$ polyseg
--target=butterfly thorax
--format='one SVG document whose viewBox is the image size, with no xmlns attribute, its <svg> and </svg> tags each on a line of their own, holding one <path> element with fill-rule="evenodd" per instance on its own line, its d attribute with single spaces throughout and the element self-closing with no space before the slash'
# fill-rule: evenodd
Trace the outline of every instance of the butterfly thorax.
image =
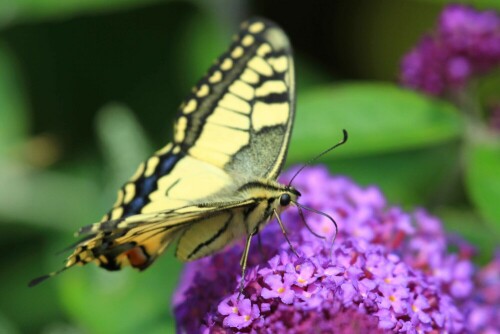
<svg viewBox="0 0 500 334">
<path fill-rule="evenodd" d="M 252 202 L 253 203 L 246 208 L 246 220 L 245 222 L 250 233 L 254 230 L 260 230 L 275 214 L 279 214 L 287 208 L 291 204 L 297 201 L 301 194 L 294 188 L 290 186 L 284 185 L 272 180 L 261 179 L 261 180 L 250 181 L 241 186 L 239 190 L 243 197 Z"/>
<path fill-rule="evenodd" d="M 296 202 L 301 195 L 300 192 L 291 186 L 285 185 L 282 184 L 273 180 L 265 179 L 257 179 L 253 180 L 250 180 L 241 185 L 238 190 L 244 197 L 254 199 L 257 201 L 266 201 L 273 204 L 271 207 L 279 212 L 282 210 L 281 205 L 279 205 L 280 199 L 283 195 L 289 196 L 291 202 Z"/>
</svg>

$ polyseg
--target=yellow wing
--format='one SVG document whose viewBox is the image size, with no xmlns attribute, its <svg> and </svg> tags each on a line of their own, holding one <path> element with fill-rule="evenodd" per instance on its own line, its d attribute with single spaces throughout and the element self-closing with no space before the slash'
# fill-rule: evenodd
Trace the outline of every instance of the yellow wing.
<svg viewBox="0 0 500 334">
<path fill-rule="evenodd" d="M 290 44 L 284 32 L 269 20 L 255 19 L 243 23 L 241 31 L 228 51 L 222 55 L 201 81 L 197 84 L 192 93 L 181 106 L 175 126 L 174 143 L 190 156 L 219 167 L 232 175 L 241 174 L 274 179 L 278 176 L 285 159 L 294 116 L 295 103 L 294 70 Z"/>
<path fill-rule="evenodd" d="M 215 195 L 236 182 L 243 176 L 276 179 L 285 160 L 293 122 L 295 101 L 293 60 L 288 39 L 282 30 L 270 21 L 254 18 L 242 24 L 242 29 L 236 40 L 196 86 L 180 108 L 175 126 L 173 143 L 168 144 L 140 166 L 135 174 L 120 190 L 114 206 L 102 221 L 117 219 L 131 215 L 157 212 L 181 206 Z"/>
</svg>

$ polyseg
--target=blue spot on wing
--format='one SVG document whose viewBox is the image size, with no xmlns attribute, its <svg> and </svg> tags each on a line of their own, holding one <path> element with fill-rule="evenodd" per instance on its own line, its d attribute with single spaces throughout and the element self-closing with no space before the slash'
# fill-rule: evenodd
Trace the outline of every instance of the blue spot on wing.
<svg viewBox="0 0 500 334">
<path fill-rule="evenodd" d="M 175 155 L 175 154 L 168 153 L 160 158 L 161 160 L 153 175 L 146 177 L 142 176 L 135 182 L 136 190 L 136 197 L 129 203 L 123 206 L 124 210 L 123 218 L 131 215 L 138 214 L 145 205 L 149 203 L 149 195 L 157 189 L 157 182 L 160 177 L 169 173 L 175 166 L 178 161 L 182 158 L 182 154 Z"/>
<path fill-rule="evenodd" d="M 175 165 L 181 157 L 178 155 L 170 155 L 162 159 L 162 160 L 157 168 L 157 171 L 160 176 L 164 175 L 170 172 Z"/>
<path fill-rule="evenodd" d="M 156 189 L 156 182 L 158 178 L 154 175 L 152 175 L 152 176 L 145 178 L 137 185 L 140 189 L 139 194 L 139 196 L 144 197 L 148 196 L 152 191 Z"/>
<path fill-rule="evenodd" d="M 142 197 L 136 197 L 135 199 L 130 202 L 127 206 L 127 215 L 130 215 L 138 213 L 142 208 L 145 204 L 145 199 Z"/>
</svg>

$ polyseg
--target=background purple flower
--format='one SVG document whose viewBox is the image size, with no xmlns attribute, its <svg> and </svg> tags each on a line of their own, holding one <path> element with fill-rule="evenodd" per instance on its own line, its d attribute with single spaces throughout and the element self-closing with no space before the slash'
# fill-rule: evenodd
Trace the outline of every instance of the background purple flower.
<svg viewBox="0 0 500 334">
<path fill-rule="evenodd" d="M 325 212 L 334 217 L 339 225 L 339 233 L 333 247 L 329 241 L 317 238 L 305 228 L 294 208 L 281 215 L 288 228 L 291 241 L 300 256 L 293 255 L 276 222 L 272 222 L 261 232 L 263 253 L 252 247 L 243 295 L 237 301 L 242 242 L 213 256 L 186 265 L 179 289 L 174 297 L 175 314 L 179 332 L 195 333 L 201 331 L 224 332 L 291 332 L 328 331 L 338 333 L 390 332 L 419 333 L 441 332 L 460 333 L 469 331 L 486 333 L 499 327 L 498 297 L 488 299 L 485 290 L 498 288 L 500 267 L 497 260 L 478 274 L 470 261 L 470 246 L 460 240 L 451 242 L 445 235 L 440 221 L 423 210 L 407 213 L 396 207 L 387 207 L 384 197 L 376 187 L 362 188 L 345 177 L 331 177 L 323 167 L 305 169 L 294 185 L 304 194 L 299 202 Z M 330 240 L 334 231 L 331 222 L 319 215 L 306 213 L 307 223 L 319 234 L 327 235 Z M 293 174 L 293 170 L 283 177 L 284 183 Z M 453 254 L 447 251 L 452 246 L 459 250 Z"/>
<path fill-rule="evenodd" d="M 438 21 L 438 26 L 433 34 L 423 38 L 414 49 L 405 56 L 401 64 L 401 80 L 405 86 L 435 95 L 443 94 L 449 88 L 453 89 L 463 87 L 472 76 L 483 73 L 500 64 L 500 16 L 494 11 L 477 11 L 468 6 L 455 4 L 445 7 Z"/>
</svg>

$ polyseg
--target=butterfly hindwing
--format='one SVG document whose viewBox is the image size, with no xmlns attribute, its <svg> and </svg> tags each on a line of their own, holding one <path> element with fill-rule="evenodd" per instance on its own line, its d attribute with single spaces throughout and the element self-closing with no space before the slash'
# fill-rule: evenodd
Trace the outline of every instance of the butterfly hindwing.
<svg viewBox="0 0 500 334">
<path fill-rule="evenodd" d="M 100 266 L 110 270 L 118 270 L 124 265 L 131 265 L 139 269 L 144 269 L 152 263 L 166 248 L 173 241 L 177 239 L 181 240 L 177 251 L 178 257 L 184 260 L 192 260 L 212 252 L 227 244 L 233 235 L 242 234 L 238 229 L 241 218 L 241 212 L 252 204 L 252 200 L 221 201 L 195 204 L 155 213 L 136 215 L 116 220 L 93 224 L 80 230 L 80 234 L 91 234 L 80 244 L 76 245 L 74 253 L 69 257 L 67 264 L 71 266 L 91 262 L 97 262 Z M 195 237 L 190 236 L 195 231 Z"/>
</svg>

